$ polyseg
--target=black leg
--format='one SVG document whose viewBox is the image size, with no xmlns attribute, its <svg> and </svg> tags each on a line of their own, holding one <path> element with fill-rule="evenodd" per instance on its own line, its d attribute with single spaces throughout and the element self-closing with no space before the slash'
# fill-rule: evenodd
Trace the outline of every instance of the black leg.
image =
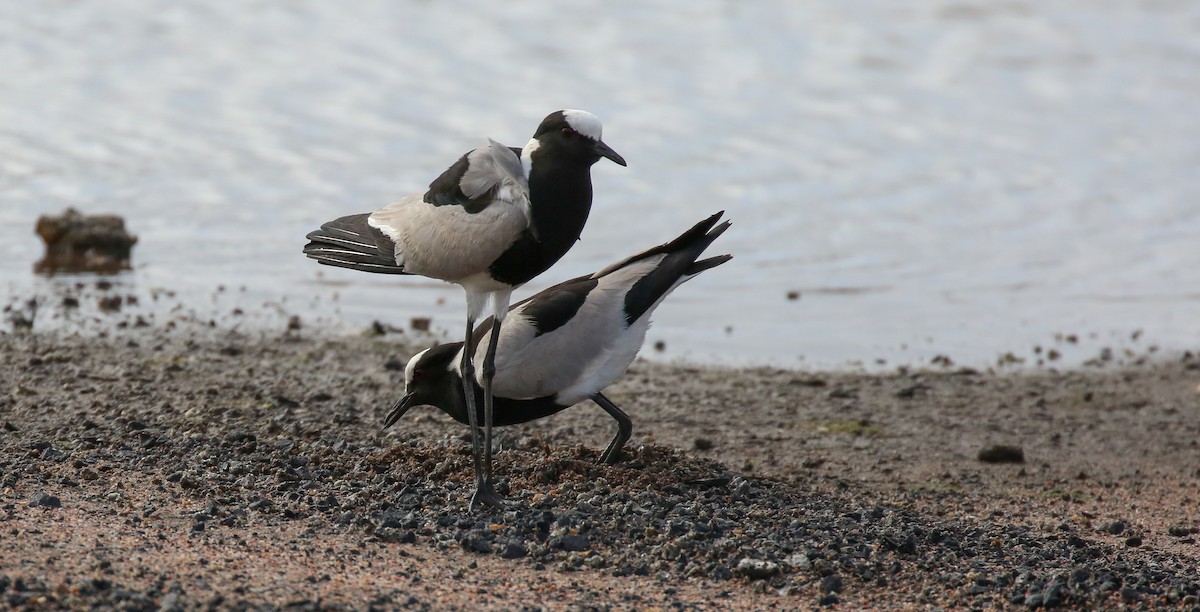
<svg viewBox="0 0 1200 612">
<path fill-rule="evenodd" d="M 628 416 L 606 397 L 601 393 L 596 393 L 590 398 L 618 422 L 618 432 L 596 463 L 615 464 L 624 445 L 630 438 L 632 431 L 632 421 Z"/>
<path fill-rule="evenodd" d="M 494 400 L 492 392 L 492 385 L 495 373 L 495 359 L 499 338 L 501 323 L 495 319 L 490 334 L 490 343 L 482 365 L 484 400 L 484 434 L 485 478 L 490 482 L 492 478 L 492 431 L 494 411 Z"/>
<path fill-rule="evenodd" d="M 480 441 L 480 434 L 475 402 L 473 353 L 475 348 L 473 342 L 474 320 L 468 316 L 463 352 L 460 364 L 464 397 L 472 439 L 472 450 L 477 491 L 483 481 L 483 470 L 481 462 Z"/>
<path fill-rule="evenodd" d="M 495 372 L 494 360 L 498 333 L 500 323 L 494 320 L 491 336 L 491 343 L 482 364 L 484 408 L 484 469 L 482 481 L 477 480 L 477 488 L 471 502 L 471 509 L 484 505 L 495 508 L 503 507 L 504 503 L 503 498 L 495 491 L 492 476 L 492 436 L 493 412 L 492 382 Z"/>
</svg>

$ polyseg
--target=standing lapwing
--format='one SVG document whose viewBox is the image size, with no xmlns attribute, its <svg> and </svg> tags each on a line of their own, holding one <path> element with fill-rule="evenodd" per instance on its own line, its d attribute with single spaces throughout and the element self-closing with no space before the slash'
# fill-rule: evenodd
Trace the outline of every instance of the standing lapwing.
<svg viewBox="0 0 1200 612">
<path fill-rule="evenodd" d="M 633 428 L 630 418 L 601 392 L 625 372 L 643 344 L 653 311 L 672 290 L 696 275 L 732 259 L 727 254 L 696 261 L 703 251 L 730 226 L 729 221 L 716 225 L 722 213 L 717 213 L 672 241 L 619 262 L 591 275 L 576 278 L 551 287 L 511 307 L 496 349 L 494 326 L 486 320 L 475 333 L 478 352 L 495 352 L 496 371 L 492 389 L 495 395 L 495 426 L 523 423 L 551 415 L 589 398 L 618 422 L 618 433 L 600 457 L 599 462 L 615 463 Z M 430 348 L 411 357 L 405 368 L 406 393 L 385 418 L 384 428 L 391 426 L 413 406 L 432 405 L 461 423 L 471 423 L 472 403 L 464 396 L 463 371 L 454 365 L 462 358 L 463 343 L 449 343 Z M 486 393 L 476 380 L 471 380 L 470 391 L 477 398 Z"/>
<path fill-rule="evenodd" d="M 549 114 L 523 149 L 503 147 L 495 143 L 469 151 L 433 181 L 423 195 L 410 195 L 375 212 L 341 217 L 310 233 L 303 253 L 321 263 L 374 273 L 420 275 L 462 285 L 467 297 L 466 344 L 474 347 L 473 329 L 489 303 L 495 318 L 490 345 L 494 347 L 514 289 L 548 269 L 566 253 L 579 238 L 590 211 L 592 195 L 590 167 L 602 157 L 626 166 L 625 160 L 601 140 L 602 126 L 597 116 L 582 110 L 562 110 Z M 483 357 L 482 376 L 483 389 L 484 457 L 481 465 L 480 430 L 476 409 L 470 410 L 476 483 L 470 507 L 481 503 L 494 506 L 502 503 L 492 484 L 491 448 L 492 396 L 495 350 L 488 350 Z M 466 350 L 457 366 L 465 381 L 475 381 L 474 350 Z M 470 393 L 467 401 L 474 405 L 476 394 Z"/>
</svg>

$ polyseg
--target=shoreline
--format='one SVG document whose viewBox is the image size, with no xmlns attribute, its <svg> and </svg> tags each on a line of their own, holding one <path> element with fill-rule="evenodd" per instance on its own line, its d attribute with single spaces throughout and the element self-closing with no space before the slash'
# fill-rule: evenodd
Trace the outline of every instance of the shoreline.
<svg viewBox="0 0 1200 612">
<path fill-rule="evenodd" d="M 615 429 L 610 417 L 585 404 L 533 424 L 498 429 L 497 468 L 513 510 L 472 515 L 465 508 L 470 476 L 466 429 L 431 408 L 416 409 L 385 433 L 379 422 L 401 390 L 399 365 L 414 348 L 394 338 L 240 334 L 198 325 L 163 334 L 151 328 L 114 329 L 102 338 L 49 333 L 0 335 L 1 504 L 0 592 L 18 606 L 141 605 L 285 606 L 476 607 L 483 589 L 487 608 L 537 604 L 553 609 L 600 602 L 623 608 L 685 604 L 705 608 L 940 606 L 1196 606 L 1199 527 L 1200 356 L 1159 357 L 1146 364 L 1063 371 L 921 371 L 870 373 L 707 367 L 638 361 L 606 394 L 634 419 L 625 461 L 612 467 L 591 465 Z M 975 458 L 983 447 L 999 444 L 1021 446 L 1023 464 L 988 464 Z"/>
<path fill-rule="evenodd" d="M 205 326 L 268 337 L 298 324 L 306 336 L 316 329 L 322 337 L 341 338 L 373 333 L 398 334 L 413 342 L 458 340 L 461 314 L 455 306 L 458 295 L 421 286 L 417 294 L 429 299 L 407 304 L 400 314 L 384 308 L 372 309 L 370 316 L 342 298 L 349 285 L 332 281 L 314 281 L 316 292 L 303 298 L 293 293 L 264 292 L 245 284 L 218 284 L 207 289 L 193 286 L 181 290 L 138 281 L 130 272 L 111 276 L 71 274 L 35 277 L 37 286 L 10 286 L 0 328 L 8 331 L 27 324 L 37 333 L 105 333 L 115 328 L 148 327 L 172 331 L 177 327 Z M 1040 339 L 1024 338 L 1025 344 L 998 344 L 994 352 L 962 351 L 962 338 L 911 339 L 896 346 L 861 346 L 848 353 L 842 346 L 838 357 L 819 357 L 830 343 L 798 347 L 795 354 L 761 353 L 743 348 L 748 344 L 733 320 L 719 327 L 700 329 L 665 312 L 651 329 L 640 357 L 656 363 L 741 369 L 765 368 L 882 373 L 910 370 L 953 371 L 964 367 L 994 372 L 1052 370 L 1138 365 L 1200 348 L 1148 336 L 1140 329 L 1124 332 L 1082 329 L 1055 331 Z M 376 304 L 393 286 L 356 287 L 356 294 L 366 292 Z M 679 326 L 692 330 L 681 338 Z"/>
</svg>

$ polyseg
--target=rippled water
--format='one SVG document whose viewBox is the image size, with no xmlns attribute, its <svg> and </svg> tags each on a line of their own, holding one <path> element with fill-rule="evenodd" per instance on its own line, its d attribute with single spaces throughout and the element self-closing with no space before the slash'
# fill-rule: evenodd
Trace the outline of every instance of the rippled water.
<svg viewBox="0 0 1200 612">
<path fill-rule="evenodd" d="M 605 139 L 631 162 L 628 168 L 598 164 L 593 215 L 580 244 L 529 290 L 586 272 L 671 237 L 714 210 L 726 209 L 736 225 L 714 247 L 736 259 L 683 287 L 659 310 L 650 338 L 666 342 L 665 356 L 712 362 L 838 365 L 853 362 L 923 363 L 942 353 L 960 363 L 987 364 L 1007 350 L 1029 358 L 1033 345 L 1054 345 L 1055 332 L 1079 333 L 1081 344 L 1059 346 L 1074 363 L 1106 345 L 1182 349 L 1200 345 L 1200 4 L 1189 0 L 931 1 L 657 2 L 610 0 L 571 4 L 456 2 L 179 2 L 115 1 L 0 5 L 0 256 L 0 289 L 16 297 L 56 291 L 73 280 L 34 278 L 30 271 L 42 248 L 31 230 L 36 215 L 69 207 L 122 214 L 139 238 L 135 271 L 117 280 L 128 290 L 176 289 L 182 299 L 223 309 L 269 302 L 335 329 L 354 330 L 376 318 L 402 325 L 412 316 L 433 315 L 436 328 L 457 331 L 463 308 L 458 290 L 417 279 L 398 279 L 318 267 L 298 254 L 306 232 L 326 219 L 377 208 L 403 194 L 419 191 L 460 154 L 492 137 L 519 146 L 546 112 L 563 107 L 588 108 L 605 119 Z M 214 287 L 247 287 L 216 300 Z"/>
</svg>

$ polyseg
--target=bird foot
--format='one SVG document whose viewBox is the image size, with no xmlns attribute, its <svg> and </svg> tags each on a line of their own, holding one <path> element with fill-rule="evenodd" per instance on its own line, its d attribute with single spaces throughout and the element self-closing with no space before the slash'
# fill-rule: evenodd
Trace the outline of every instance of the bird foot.
<svg viewBox="0 0 1200 612">
<path fill-rule="evenodd" d="M 498 494 L 489 480 L 479 484 L 472 495 L 469 506 L 469 510 L 473 512 L 482 506 L 494 509 L 501 509 L 507 506 L 503 497 Z"/>
</svg>

